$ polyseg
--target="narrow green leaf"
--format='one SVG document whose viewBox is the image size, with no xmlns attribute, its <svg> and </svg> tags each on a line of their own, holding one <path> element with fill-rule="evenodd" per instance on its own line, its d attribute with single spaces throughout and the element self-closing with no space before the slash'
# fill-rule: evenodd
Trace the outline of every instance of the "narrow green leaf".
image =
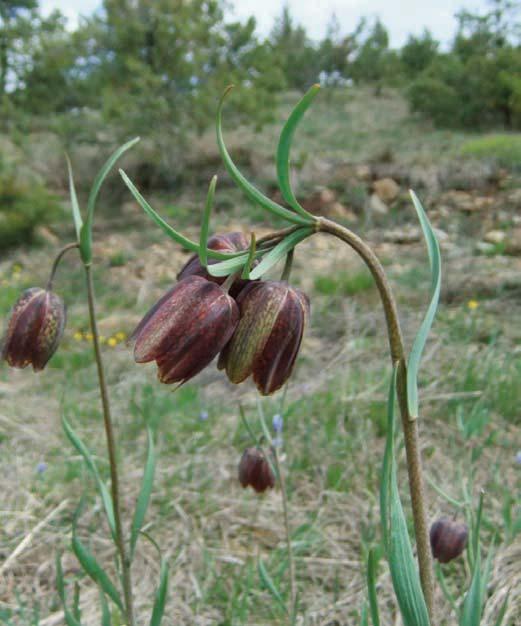
<svg viewBox="0 0 521 626">
<path fill-rule="evenodd" d="M 423 208 L 415 193 L 411 190 L 410 192 L 427 245 L 431 272 L 431 290 L 430 301 L 427 311 L 416 336 L 407 362 L 407 388 L 408 406 L 410 414 L 413 419 L 417 418 L 419 414 L 417 381 L 421 357 L 427 340 L 428 335 L 432 326 L 438 305 L 441 287 L 441 258 L 439 244 L 433 229 Z"/>
<path fill-rule="evenodd" d="M 101 626 L 111 626 L 111 616 L 108 604 L 104 594 L 100 588 L 99 594 L 100 598 L 101 610 Z"/>
<path fill-rule="evenodd" d="M 283 610 L 287 613 L 287 608 L 281 595 L 274 582 L 265 567 L 263 561 L 259 556 L 258 561 L 258 570 L 260 578 L 262 583 L 268 590 L 272 596 L 279 604 Z"/>
<path fill-rule="evenodd" d="M 80 587 L 78 582 L 76 581 L 74 586 L 73 609 L 73 614 L 76 620 L 79 622 L 81 621 L 80 602 Z"/>
<path fill-rule="evenodd" d="M 253 281 L 261 277 L 265 273 L 299 243 L 308 237 L 313 233 L 313 229 L 309 228 L 302 228 L 287 236 L 281 241 L 269 252 L 264 256 L 262 260 L 250 273 L 250 277 Z"/>
<path fill-rule="evenodd" d="M 435 565 L 435 570 L 436 576 L 439 582 L 443 593 L 446 599 L 449 603 L 456 614 L 458 613 L 458 611 L 455 599 L 453 595 L 448 588 L 443 573 L 442 569 L 438 561 Z"/>
<path fill-rule="evenodd" d="M 506 595 L 504 601 L 498 614 L 497 621 L 496 619 L 495 626 L 502 626 L 506 613 L 508 605 L 509 596 L 510 594 L 510 590 L 509 590 Z"/>
<path fill-rule="evenodd" d="M 230 259 L 206 266 L 208 272 L 211 276 L 220 277 L 231 275 L 241 270 L 248 261 L 249 257 L 249 253 L 243 253 Z"/>
<path fill-rule="evenodd" d="M 208 263 L 208 258 L 207 247 L 209 228 L 210 215 L 212 209 L 215 190 L 217 180 L 217 176 L 214 176 L 210 183 L 205 206 L 201 228 L 199 248 L 199 256 L 200 262 L 203 267 L 207 267 Z"/>
<path fill-rule="evenodd" d="M 470 588 L 466 594 L 460 619 L 460 626 L 480 626 L 482 607 L 482 597 L 481 592 L 482 588 L 481 579 L 481 565 L 479 546 L 476 555 Z"/>
<path fill-rule="evenodd" d="M 313 216 L 300 205 L 293 192 L 290 181 L 290 154 L 291 144 L 295 130 L 313 100 L 320 90 L 320 85 L 314 84 L 308 91 L 292 111 L 288 119 L 281 132 L 276 156 L 277 174 L 280 188 L 284 199 L 294 210 L 305 218 L 313 218 Z"/>
<path fill-rule="evenodd" d="M 256 250 L 256 238 L 255 233 L 251 232 L 251 237 L 248 258 L 244 266 L 241 278 L 245 280 L 250 280 L 250 272 L 255 258 Z"/>
<path fill-rule="evenodd" d="M 362 607 L 360 618 L 360 626 L 369 626 L 368 616 L 368 612 L 367 603 L 365 603 Z"/>
<path fill-rule="evenodd" d="M 114 510 L 111 496 L 106 485 L 102 480 L 91 454 L 86 446 L 80 438 L 74 431 L 64 415 L 62 413 L 62 422 L 63 428 L 67 437 L 73 446 L 80 454 L 83 458 L 87 467 L 93 476 L 97 484 L 100 494 L 112 536 L 115 540 L 116 535 L 115 524 Z"/>
<path fill-rule="evenodd" d="M 111 155 L 99 171 L 94 180 L 87 203 L 87 213 L 86 220 L 81 228 L 80 235 L 80 247 L 83 263 L 90 264 L 92 257 L 92 230 L 95 206 L 98 194 L 106 177 L 119 158 L 128 150 L 139 141 L 139 136 L 121 146 Z"/>
<path fill-rule="evenodd" d="M 169 575 L 168 566 L 165 560 L 162 560 L 161 566 L 160 581 L 156 594 L 153 610 L 150 623 L 150 626 L 160 626 L 164 613 L 168 588 L 168 581 Z"/>
<path fill-rule="evenodd" d="M 83 224 L 83 220 L 82 219 L 76 192 L 71 163 L 68 155 L 65 154 L 68 169 L 70 197 L 71 203 L 72 215 L 76 233 L 78 244 L 80 241 L 80 235 Z"/>
<path fill-rule="evenodd" d="M 63 608 L 66 626 L 81 626 L 81 622 L 77 621 L 66 605 L 66 599 L 64 579 L 63 571 L 61 563 L 61 555 L 57 553 L 56 558 L 56 585 L 59 597 Z"/>
<path fill-rule="evenodd" d="M 430 621 L 415 562 L 404 513 L 398 489 L 396 464 L 394 456 L 394 432 L 395 416 L 397 367 L 393 372 L 388 401 L 388 422 L 386 447 L 382 472 L 382 484 L 380 496 L 383 535 L 387 548 L 387 553 L 393 586 L 400 609 L 404 626 L 430 626 Z"/>
<path fill-rule="evenodd" d="M 149 503 L 153 485 L 156 463 L 156 458 L 153 431 L 147 427 L 148 439 L 148 447 L 147 458 L 144 471 L 141 488 L 137 501 L 131 529 L 130 552 L 130 558 L 133 559 L 138 536 L 144 521 L 146 513 Z"/>
<path fill-rule="evenodd" d="M 199 245 L 195 242 L 185 237 L 180 233 L 174 229 L 154 210 L 137 189 L 122 169 L 119 172 L 123 180 L 138 203 L 143 209 L 166 234 L 172 239 L 178 243 L 187 250 L 199 254 Z M 221 260 L 229 260 L 244 254 L 245 253 L 224 253 L 209 249 L 207 249 L 207 256 L 214 259 Z"/>
<path fill-rule="evenodd" d="M 99 564 L 92 554 L 77 537 L 76 530 L 76 525 L 74 522 L 72 532 L 72 549 L 82 567 L 88 576 L 109 596 L 122 612 L 124 612 L 124 608 L 119 594 L 117 590 L 106 573 Z"/>
<path fill-rule="evenodd" d="M 380 626 L 380 622 L 376 588 L 376 576 L 377 562 L 374 549 L 371 549 L 368 554 L 367 571 L 368 598 L 373 626 Z"/>
<path fill-rule="evenodd" d="M 229 87 L 224 93 L 221 99 L 218 107 L 216 123 L 218 147 L 225 166 L 231 177 L 242 190 L 249 199 L 274 214 L 293 223 L 304 225 L 310 224 L 313 220 L 310 218 L 305 218 L 281 206 L 263 194 L 246 179 L 234 164 L 229 154 L 225 145 L 222 133 L 222 110 L 225 99 L 231 88 Z"/>
</svg>

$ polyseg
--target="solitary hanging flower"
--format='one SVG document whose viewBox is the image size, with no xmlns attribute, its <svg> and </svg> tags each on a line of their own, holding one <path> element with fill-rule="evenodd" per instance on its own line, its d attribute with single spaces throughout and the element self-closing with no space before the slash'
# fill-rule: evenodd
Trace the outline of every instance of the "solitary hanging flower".
<svg viewBox="0 0 521 626">
<path fill-rule="evenodd" d="M 250 244 L 246 236 L 240 232 L 232 232 L 230 233 L 215 235 L 209 238 L 207 246 L 210 249 L 221 252 L 228 253 L 240 252 L 248 249 Z M 201 265 L 198 254 L 194 254 L 189 259 L 177 276 L 178 280 L 195 275 L 200 276 L 218 284 L 222 284 L 227 277 L 215 277 L 210 275 L 205 267 Z M 236 297 L 249 281 L 241 279 L 235 280 L 230 290 L 230 294 Z M 214 264 L 218 262 L 216 259 L 208 259 L 209 264 Z"/>
<path fill-rule="evenodd" d="M 254 447 L 252 447 L 245 450 L 241 458 L 238 469 L 239 480 L 243 488 L 250 486 L 258 493 L 264 492 L 268 488 L 273 488 L 275 484 L 275 478 L 272 470 L 267 460 L 262 451 Z"/>
<path fill-rule="evenodd" d="M 468 530 L 467 525 L 456 521 L 446 517 L 443 517 L 432 524 L 430 531 L 430 540 L 433 557 L 441 563 L 446 563 L 456 558 L 461 555 L 466 546 L 468 537 Z"/>
<path fill-rule="evenodd" d="M 24 291 L 14 307 L 8 322 L 6 333 L 2 341 L 1 357 L 12 367 L 24 368 L 31 363 L 35 371 L 42 371 L 56 350 L 62 335 L 66 317 L 64 304 L 61 298 L 53 292 L 39 288 L 31 288 Z"/>
<path fill-rule="evenodd" d="M 206 367 L 228 342 L 236 327 L 239 317 L 238 308 L 233 298 L 217 285 L 199 276 L 190 276 L 180 281 L 153 306 L 137 327 L 131 337 L 135 339 L 134 356 L 136 362 L 143 363 L 155 360 L 158 366 L 158 377 L 162 383 L 186 382 Z"/>
<path fill-rule="evenodd" d="M 306 320 L 309 315 L 309 300 L 303 293 L 282 281 L 267 281 L 256 283 L 250 283 L 237 297 L 241 318 L 233 337 L 222 353 L 219 360 L 219 369 L 225 368 L 229 379 L 234 383 L 240 383 L 253 374 L 253 378 L 261 394 L 268 395 L 278 390 L 289 378 L 300 347 Z"/>
</svg>

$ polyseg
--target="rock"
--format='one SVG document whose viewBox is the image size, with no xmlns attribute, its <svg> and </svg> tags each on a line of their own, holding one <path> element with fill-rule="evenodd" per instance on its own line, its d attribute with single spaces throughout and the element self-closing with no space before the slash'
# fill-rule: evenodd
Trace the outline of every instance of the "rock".
<svg viewBox="0 0 521 626">
<path fill-rule="evenodd" d="M 484 242 L 496 245 L 504 242 L 506 235 L 504 231 L 498 230 L 491 230 L 485 234 L 483 240 Z"/>
<path fill-rule="evenodd" d="M 368 207 L 369 211 L 381 215 L 385 215 L 389 212 L 389 207 L 384 203 L 376 193 L 373 193 L 369 199 Z"/>
<path fill-rule="evenodd" d="M 37 238 L 52 246 L 57 246 L 60 241 L 59 237 L 56 235 L 48 228 L 46 226 L 40 225 L 35 230 L 35 234 Z"/>
<path fill-rule="evenodd" d="M 355 222 L 357 218 L 356 214 L 351 210 L 339 202 L 337 200 L 327 207 L 326 213 L 328 217 Z"/>
<path fill-rule="evenodd" d="M 400 190 L 399 185 L 391 178 L 382 178 L 384 179 L 376 180 L 373 184 L 373 188 L 375 193 L 381 201 L 387 204 L 391 203 L 398 197 Z"/>
<path fill-rule="evenodd" d="M 476 243 L 475 250 L 479 253 L 488 255 L 493 253 L 495 249 L 495 248 L 494 244 L 488 242 L 482 241 L 480 241 Z"/>
<path fill-rule="evenodd" d="M 452 190 L 443 194 L 443 202 L 448 204 L 453 208 L 465 212 L 473 212 L 485 210 L 491 208 L 494 204 L 494 198 L 487 196 L 477 196 L 465 191 Z"/>
<path fill-rule="evenodd" d="M 402 244 L 409 244 L 414 243 L 420 241 L 422 235 L 419 227 L 406 227 L 406 228 L 387 231 L 384 234 L 384 241 L 389 243 Z"/>
<path fill-rule="evenodd" d="M 328 188 L 323 188 L 316 191 L 302 202 L 302 206 L 307 210 L 314 214 L 322 214 L 327 213 L 331 205 L 336 202 L 336 193 L 332 190 Z"/>
<path fill-rule="evenodd" d="M 360 164 L 355 167 L 354 174 L 356 179 L 366 182 L 371 180 L 371 167 L 366 164 Z"/>
</svg>

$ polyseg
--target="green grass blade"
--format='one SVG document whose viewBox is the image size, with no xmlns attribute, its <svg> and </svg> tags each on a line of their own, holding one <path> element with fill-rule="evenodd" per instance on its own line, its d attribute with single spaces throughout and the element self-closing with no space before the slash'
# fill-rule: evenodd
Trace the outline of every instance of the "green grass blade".
<svg viewBox="0 0 521 626">
<path fill-rule="evenodd" d="M 287 236 L 280 242 L 269 252 L 265 255 L 260 263 L 250 273 L 250 279 L 255 280 L 264 274 L 274 265 L 299 243 L 308 237 L 313 233 L 313 229 L 309 228 L 302 228 Z"/>
<path fill-rule="evenodd" d="M 360 618 L 360 626 L 369 626 L 369 622 L 367 605 L 365 602 L 362 608 Z"/>
<path fill-rule="evenodd" d="M 480 553 L 479 546 L 476 555 L 470 588 L 466 594 L 462 609 L 460 620 L 460 626 L 480 626 L 482 607 L 482 591 Z"/>
<path fill-rule="evenodd" d="M 109 607 L 106 599 L 104 594 L 100 588 L 99 594 L 100 598 L 101 610 L 101 626 L 111 626 L 111 617 Z"/>
<path fill-rule="evenodd" d="M 367 571 L 368 598 L 373 626 L 380 626 L 380 622 L 376 588 L 376 575 L 377 563 L 375 551 L 371 549 L 368 554 Z"/>
<path fill-rule="evenodd" d="M 95 463 L 89 450 L 72 428 L 63 414 L 62 421 L 63 428 L 67 437 L 73 446 L 83 458 L 89 471 L 91 472 L 97 484 L 111 532 L 113 538 L 115 539 L 116 535 L 115 524 L 114 510 L 111 496 L 106 485 L 102 480 Z"/>
<path fill-rule="evenodd" d="M 398 489 L 396 465 L 394 457 L 394 435 L 396 392 L 396 380 L 397 372 L 396 367 L 393 372 L 388 401 L 388 424 L 386 448 L 382 473 L 381 504 L 382 527 L 387 546 L 387 553 L 393 586 L 403 620 L 404 626 L 430 626 L 430 621 L 415 562 L 404 513 Z"/>
<path fill-rule="evenodd" d="M 290 181 L 290 154 L 291 144 L 295 130 L 308 108 L 320 89 L 320 85 L 317 84 L 312 86 L 292 111 L 280 134 L 276 157 L 277 175 L 279 184 L 284 200 L 298 213 L 307 219 L 314 217 L 300 205 L 293 192 Z"/>
<path fill-rule="evenodd" d="M 251 235 L 249 251 L 247 260 L 243 268 L 243 272 L 242 273 L 241 278 L 245 280 L 250 280 L 250 272 L 255 258 L 256 252 L 256 238 L 255 233 L 252 232 Z"/>
<path fill-rule="evenodd" d="M 266 569 L 264 564 L 261 558 L 259 556 L 258 561 L 258 570 L 260 579 L 262 583 L 272 596 L 287 614 L 287 608 L 281 595 L 274 582 Z"/>
<path fill-rule="evenodd" d="M 164 232 L 172 239 L 178 243 L 187 250 L 199 254 L 199 245 L 195 242 L 187 238 L 173 228 L 154 210 L 137 189 L 124 171 L 120 169 L 119 172 L 123 180 L 138 203 L 143 209 Z M 208 249 L 207 252 L 208 257 L 219 260 L 229 260 L 242 255 L 244 253 L 223 253 Z"/>
<path fill-rule="evenodd" d="M 420 361 L 430 330 L 432 326 L 438 305 L 441 287 L 441 257 L 439 245 L 435 233 L 421 204 L 415 193 L 411 190 L 410 192 L 427 245 L 431 272 L 431 298 L 427 311 L 416 336 L 407 362 L 407 395 L 409 412 L 413 419 L 418 417 L 418 392 L 417 383 Z"/>
<path fill-rule="evenodd" d="M 151 618 L 150 622 L 150 626 L 160 626 L 164 613 L 166 602 L 168 587 L 168 583 L 169 573 L 168 566 L 165 560 L 162 560 L 161 566 L 160 581 L 156 594 Z"/>
<path fill-rule="evenodd" d="M 72 549 L 82 567 L 85 572 L 103 591 L 118 607 L 124 613 L 124 608 L 119 594 L 116 588 L 108 576 L 91 553 L 78 538 L 76 532 L 76 524 L 74 522 L 72 532 Z"/>
<path fill-rule="evenodd" d="M 81 622 L 77 621 L 66 605 L 66 599 L 64 579 L 63 571 L 61 563 L 61 555 L 57 553 L 56 558 L 56 586 L 59 597 L 63 608 L 66 626 L 81 626 Z"/>
<path fill-rule="evenodd" d="M 80 587 L 78 582 L 76 581 L 74 586 L 73 609 L 73 614 L 75 619 L 79 622 L 81 622 L 80 599 Z"/>
<path fill-rule="evenodd" d="M 133 559 L 138 536 L 144 521 L 146 513 L 149 503 L 153 485 L 156 463 L 156 457 L 154 441 L 154 435 L 151 429 L 147 428 L 148 438 L 148 447 L 147 458 L 144 471 L 141 488 L 137 501 L 131 529 L 130 552 L 130 558 Z"/>
<path fill-rule="evenodd" d="M 217 176 L 214 176 L 211 181 L 209 187 L 202 221 L 201 228 L 199 248 L 199 257 L 201 265 L 205 268 L 208 264 L 208 256 L 207 247 L 209 228 L 210 215 L 212 209 L 215 190 L 217 180 Z"/>
<path fill-rule="evenodd" d="M 263 208 L 280 217 L 293 223 L 304 225 L 310 224 L 313 220 L 308 217 L 305 218 L 281 206 L 263 194 L 246 179 L 233 162 L 228 152 L 224 142 L 222 131 L 222 110 L 225 99 L 231 88 L 229 87 L 224 93 L 218 106 L 216 122 L 217 138 L 218 147 L 225 166 L 231 177 L 242 190 L 249 199 Z"/>
<path fill-rule="evenodd" d="M 72 214 L 74 224 L 78 243 L 80 242 L 80 236 L 83 223 L 76 192 L 76 190 L 73 176 L 72 167 L 69 156 L 65 154 L 68 170 L 69 186 Z"/>
<path fill-rule="evenodd" d="M 248 261 L 249 257 L 249 253 L 241 253 L 241 255 L 234 258 L 207 266 L 207 271 L 211 276 L 220 277 L 226 276 L 243 270 L 244 266 Z"/>
</svg>

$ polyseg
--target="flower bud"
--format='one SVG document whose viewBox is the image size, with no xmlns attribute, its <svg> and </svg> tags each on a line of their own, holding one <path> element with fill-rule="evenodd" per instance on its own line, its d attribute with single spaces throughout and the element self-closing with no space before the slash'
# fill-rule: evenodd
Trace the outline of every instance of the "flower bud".
<svg viewBox="0 0 521 626">
<path fill-rule="evenodd" d="M 430 531 L 430 539 L 432 554 L 440 563 L 446 563 L 456 558 L 461 555 L 466 546 L 468 537 L 468 529 L 466 524 L 457 522 L 447 517 L 443 517 L 432 524 Z"/>
<path fill-rule="evenodd" d="M 136 363 L 143 363 L 155 360 L 158 366 L 158 378 L 164 383 L 186 382 L 206 367 L 228 342 L 236 327 L 239 317 L 238 308 L 233 298 L 217 285 L 199 276 L 190 276 L 180 281 L 153 306 L 137 327 L 131 338 L 135 339 L 134 356 Z"/>
<path fill-rule="evenodd" d="M 245 235 L 240 232 L 225 233 L 227 234 L 214 235 L 208 239 L 207 247 L 212 250 L 227 253 L 233 253 L 243 251 L 249 249 L 250 243 Z M 225 281 L 226 277 L 215 277 L 210 275 L 205 267 L 201 265 L 198 255 L 194 254 L 189 259 L 177 276 L 178 280 L 195 275 L 205 278 L 220 285 Z M 230 294 L 235 298 L 249 281 L 241 279 L 237 279 L 230 289 Z M 210 265 L 220 262 L 215 259 L 207 259 Z"/>
<path fill-rule="evenodd" d="M 239 294 L 237 301 L 240 311 L 240 320 L 232 339 L 221 354 L 218 367 L 225 370 L 232 383 L 240 383 L 253 374 L 253 378 L 261 394 L 268 395 L 273 393 L 283 386 L 291 374 L 300 346 L 306 321 L 309 314 L 309 301 L 304 294 L 281 281 L 264 281 L 266 282 L 251 283 Z"/>
<path fill-rule="evenodd" d="M 40 288 L 30 288 L 23 292 L 12 311 L 2 343 L 1 356 L 11 367 L 24 368 L 31 363 L 35 371 L 41 371 L 53 355 L 57 348 L 63 332 L 66 317 L 64 304 L 60 297 L 54 293 Z"/>
<path fill-rule="evenodd" d="M 275 478 L 272 470 L 262 451 L 254 447 L 252 447 L 245 450 L 241 458 L 238 468 L 238 472 L 239 480 L 243 488 L 250 486 L 258 493 L 264 492 L 268 487 L 273 488 L 275 484 Z"/>
</svg>

